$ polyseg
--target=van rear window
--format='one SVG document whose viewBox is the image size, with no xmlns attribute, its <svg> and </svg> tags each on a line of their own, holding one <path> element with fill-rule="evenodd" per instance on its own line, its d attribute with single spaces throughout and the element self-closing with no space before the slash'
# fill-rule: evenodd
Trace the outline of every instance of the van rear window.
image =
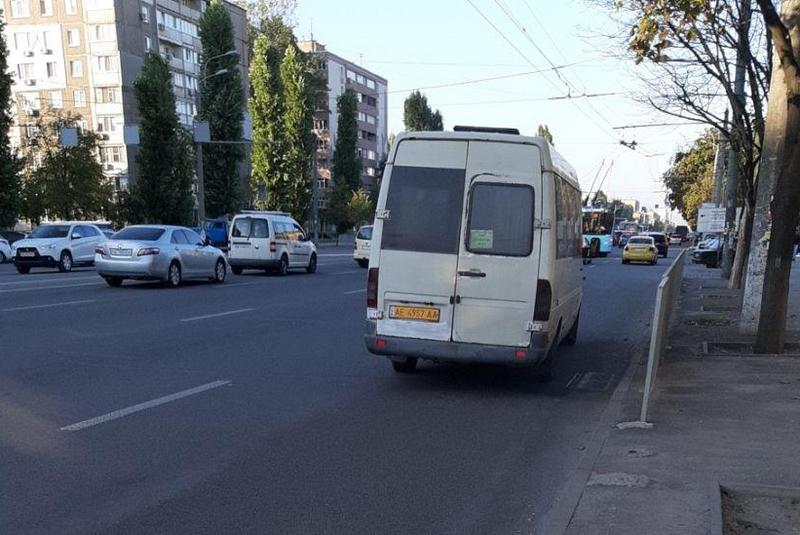
<svg viewBox="0 0 800 535">
<path fill-rule="evenodd" d="M 529 256 L 532 250 L 533 237 L 534 192 L 531 187 L 523 185 L 480 183 L 473 185 L 470 200 L 469 227 L 467 237 L 467 249 L 472 253 L 505 256 Z"/>
<path fill-rule="evenodd" d="M 390 213 L 389 218 L 384 222 L 381 248 L 388 250 L 412 251 L 431 253 L 458 254 L 466 170 L 403 166 L 397 166 L 392 169 L 386 204 L 386 208 Z"/>
</svg>

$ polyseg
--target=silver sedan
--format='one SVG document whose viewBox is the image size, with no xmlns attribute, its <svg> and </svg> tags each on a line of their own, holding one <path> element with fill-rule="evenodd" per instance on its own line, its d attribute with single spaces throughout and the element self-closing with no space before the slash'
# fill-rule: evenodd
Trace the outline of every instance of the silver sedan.
<svg viewBox="0 0 800 535">
<path fill-rule="evenodd" d="M 112 286 L 121 286 L 123 279 L 150 280 L 162 280 L 172 287 L 178 287 L 184 279 L 209 279 L 216 283 L 221 283 L 225 280 L 228 266 L 222 251 L 205 243 L 197 233 L 184 227 L 161 225 L 136 225 L 127 227 L 113 235 L 109 240 L 95 249 L 95 264 L 97 272 Z"/>
</svg>

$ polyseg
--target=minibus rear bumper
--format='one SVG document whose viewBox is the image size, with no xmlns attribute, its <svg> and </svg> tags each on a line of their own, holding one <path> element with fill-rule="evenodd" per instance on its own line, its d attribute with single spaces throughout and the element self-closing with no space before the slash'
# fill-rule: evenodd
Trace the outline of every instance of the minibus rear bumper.
<svg viewBox="0 0 800 535">
<path fill-rule="evenodd" d="M 440 362 L 500 364 L 518 366 L 532 366 L 544 361 L 549 347 L 549 336 L 545 333 L 531 333 L 531 343 L 526 347 L 499 346 L 446 341 L 429 340 L 376 335 L 376 320 L 367 320 L 366 331 L 364 338 L 367 349 L 372 354 L 399 358 L 412 357 Z"/>
</svg>

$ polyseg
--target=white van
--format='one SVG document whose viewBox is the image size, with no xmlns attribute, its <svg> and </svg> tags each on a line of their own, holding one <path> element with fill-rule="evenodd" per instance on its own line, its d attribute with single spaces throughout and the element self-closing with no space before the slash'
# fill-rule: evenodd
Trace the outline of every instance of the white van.
<svg viewBox="0 0 800 535">
<path fill-rule="evenodd" d="M 354 240 L 354 249 L 353 258 L 360 267 L 364 268 L 368 267 L 370 253 L 372 230 L 373 229 L 372 225 L 367 225 L 360 227 Z"/>
<path fill-rule="evenodd" d="M 377 204 L 368 274 L 366 346 L 370 352 L 389 357 L 398 372 L 413 372 L 419 358 L 440 361 L 500 363 L 549 369 L 551 351 L 558 343 L 575 344 L 582 296 L 581 219 L 581 193 L 574 169 L 543 138 L 519 136 L 517 130 L 456 127 L 454 132 L 416 132 L 399 134 L 389 157 Z"/>
<path fill-rule="evenodd" d="M 304 269 L 309 273 L 315 273 L 317 266 L 317 255 L 316 246 L 308 238 L 300 224 L 284 212 L 256 211 L 243 211 L 235 216 L 230 226 L 228 262 L 234 274 L 241 274 L 244 269 L 262 269 L 276 272 L 282 275 L 287 274 L 289 269 L 300 268 Z"/>
</svg>

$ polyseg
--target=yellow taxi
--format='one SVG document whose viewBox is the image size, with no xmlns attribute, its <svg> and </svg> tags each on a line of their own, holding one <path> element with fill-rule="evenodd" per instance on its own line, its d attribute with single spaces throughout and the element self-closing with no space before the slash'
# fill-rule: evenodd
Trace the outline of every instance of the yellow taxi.
<svg viewBox="0 0 800 535">
<path fill-rule="evenodd" d="M 622 264 L 627 264 L 631 262 L 646 262 L 654 265 L 657 264 L 658 252 L 653 237 L 649 236 L 631 236 L 623 250 Z"/>
</svg>

